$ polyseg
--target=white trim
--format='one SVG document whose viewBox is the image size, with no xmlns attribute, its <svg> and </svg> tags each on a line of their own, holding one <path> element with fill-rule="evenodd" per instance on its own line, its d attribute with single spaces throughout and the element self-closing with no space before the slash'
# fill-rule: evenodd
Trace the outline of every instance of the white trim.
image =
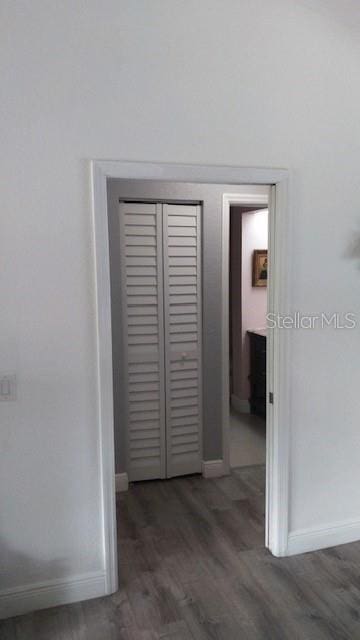
<svg viewBox="0 0 360 640">
<path fill-rule="evenodd" d="M 124 492 L 128 491 L 129 486 L 128 473 L 124 472 L 115 475 L 115 484 L 116 492 Z"/>
<path fill-rule="evenodd" d="M 266 545 L 275 556 L 284 556 L 287 552 L 289 529 L 290 461 L 290 435 L 291 431 L 290 384 L 289 372 L 291 359 L 290 346 L 290 331 L 268 330 L 267 351 L 267 400 L 271 391 L 274 397 L 273 405 L 267 402 L 266 493 Z M 285 179 L 272 187 L 269 208 L 269 267 L 268 312 L 286 315 L 290 314 L 290 297 L 291 249 L 290 217 L 288 205 L 289 189 L 289 180 Z"/>
<path fill-rule="evenodd" d="M 249 414 L 250 412 L 250 404 L 248 400 L 242 399 L 237 396 L 233 393 L 231 396 L 231 407 L 237 412 L 241 414 Z"/>
<path fill-rule="evenodd" d="M 24 614 L 32 611 L 76 602 L 104 596 L 107 593 L 105 572 L 101 571 L 96 573 L 90 573 L 74 577 L 69 580 L 60 579 L 36 583 L 21 587 L 10 589 L 0 591 L 0 617 L 1 619 Z"/>
<path fill-rule="evenodd" d="M 170 163 L 159 163 L 113 160 L 93 160 L 91 163 L 96 174 L 102 177 L 102 184 L 106 186 L 106 178 L 167 181 L 178 182 L 183 182 L 245 185 L 250 184 L 265 185 L 276 184 L 288 178 L 288 170 L 279 168 L 275 169 L 259 168 L 244 168 L 232 166 L 180 164 Z"/>
<path fill-rule="evenodd" d="M 320 528 L 311 528 L 294 531 L 289 534 L 288 542 L 287 555 L 294 555 L 332 547 L 358 541 L 360 538 L 360 521 L 347 520 L 340 522 L 329 524 Z"/>
<path fill-rule="evenodd" d="M 92 162 L 91 167 L 93 210 L 93 225 L 95 256 L 95 278 L 97 333 L 97 378 L 99 434 L 101 463 L 100 472 L 100 479 L 102 503 L 103 545 L 103 560 L 106 579 L 106 594 L 116 593 L 118 586 L 117 549 L 117 537 L 115 487 L 114 422 L 113 409 L 113 379 L 112 356 L 111 311 L 110 276 L 110 264 L 108 230 L 107 201 L 107 178 L 103 167 L 96 162 Z"/>
<path fill-rule="evenodd" d="M 95 259 L 97 342 L 98 412 L 101 461 L 101 476 L 103 532 L 103 551 L 107 593 L 116 592 L 118 583 L 116 536 L 113 402 L 112 367 L 111 305 L 107 205 L 107 178 L 113 178 L 203 183 L 271 185 L 276 183 L 276 218 L 282 224 L 277 233 L 279 244 L 286 212 L 286 193 L 288 172 L 282 169 L 242 168 L 238 167 L 173 164 L 160 164 L 137 162 L 103 160 L 91 162 L 93 197 L 93 216 Z M 282 367 L 276 378 L 284 383 L 279 425 L 274 436 L 274 446 L 271 450 L 271 459 L 274 463 L 268 463 L 268 484 L 274 485 L 271 500 L 272 508 L 268 510 L 269 517 L 275 521 L 267 538 L 267 545 L 276 556 L 284 551 L 284 540 L 287 534 L 288 490 L 288 435 L 289 423 L 285 421 L 288 398 L 288 388 L 284 364 L 288 358 L 285 340 L 281 340 L 281 353 Z M 228 254 L 223 251 L 223 281 L 228 279 Z M 229 470 L 229 453 L 224 440 L 224 473 Z M 223 219 L 223 244 L 229 240 L 226 215 Z M 228 350 L 223 331 L 223 363 Z M 285 252 L 288 234 L 284 233 L 281 250 Z M 282 283 L 282 298 L 286 298 Z M 224 320 L 224 304 L 225 300 L 223 295 L 223 324 Z M 279 501 L 280 494 L 283 498 L 282 507 Z M 275 400 L 279 405 L 279 397 L 275 394 Z M 281 470 L 275 468 L 281 461 Z M 285 273 L 280 280 L 284 284 Z M 224 264 L 227 269 L 224 273 Z"/>
<path fill-rule="evenodd" d="M 224 476 L 228 474 L 227 468 L 224 463 L 224 460 L 220 459 L 218 460 L 211 460 L 202 462 L 202 474 L 204 478 L 215 478 Z"/>
</svg>

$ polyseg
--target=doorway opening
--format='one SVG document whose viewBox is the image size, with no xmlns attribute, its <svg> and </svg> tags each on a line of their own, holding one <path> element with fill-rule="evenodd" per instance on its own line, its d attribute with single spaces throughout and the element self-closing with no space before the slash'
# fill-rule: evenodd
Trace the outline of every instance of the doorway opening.
<svg viewBox="0 0 360 640">
<path fill-rule="evenodd" d="M 277 223 L 270 233 L 269 254 L 277 257 L 273 267 L 277 275 L 269 292 L 270 309 L 285 308 L 287 290 L 282 265 L 286 264 L 285 225 L 287 172 L 280 170 L 263 170 L 220 167 L 205 167 L 104 161 L 93 163 L 94 207 L 97 295 L 99 390 L 99 410 L 101 431 L 102 477 L 104 516 L 104 559 L 108 594 L 117 589 L 117 546 L 114 485 L 115 463 L 114 449 L 119 446 L 123 454 L 126 449 L 114 423 L 114 408 L 118 397 L 113 366 L 113 348 L 116 344 L 115 334 L 111 335 L 111 306 L 113 298 L 110 287 L 111 227 L 109 223 L 111 211 L 118 211 L 120 201 L 147 201 L 157 203 L 193 201 L 202 203 L 204 225 L 200 236 L 204 243 L 201 258 L 201 271 L 203 278 L 201 304 L 203 308 L 202 325 L 202 423 L 203 427 L 201 440 L 202 472 L 205 478 L 219 478 L 226 475 L 230 470 L 229 415 L 230 381 L 229 360 L 229 310 L 230 204 L 260 204 L 251 193 L 260 184 L 268 196 L 270 184 L 271 198 L 269 209 Z M 288 438 L 287 408 L 286 371 L 286 344 L 275 332 L 267 340 L 267 386 L 274 390 L 274 403 L 269 416 L 267 433 L 266 530 L 266 545 L 274 555 L 285 555 L 287 546 Z M 143 190 L 141 195 L 122 190 L 141 183 Z M 116 475 L 123 476 L 117 488 L 126 489 L 125 470 Z M 205 187 L 210 193 L 208 206 L 202 193 Z M 281 381 L 284 392 L 282 400 L 277 392 Z M 116 187 L 120 182 L 122 189 L 120 197 Z M 178 290 L 176 294 L 185 295 L 189 293 Z M 129 256 L 136 257 L 131 248 Z M 164 265 L 160 271 L 164 278 Z M 160 286 L 152 282 L 149 287 Z M 152 273 L 151 278 L 161 275 Z M 150 246 L 147 240 L 143 246 Z M 131 335 L 137 335 L 135 328 Z M 153 234 L 144 233 L 148 238 Z"/>
<path fill-rule="evenodd" d="M 265 478 L 266 445 L 266 330 L 268 271 L 268 203 L 259 202 L 252 205 L 235 204 L 230 206 L 230 245 L 229 268 L 229 335 L 230 419 L 230 448 L 229 463 L 231 469 L 256 466 L 263 468 L 258 470 Z"/>
</svg>

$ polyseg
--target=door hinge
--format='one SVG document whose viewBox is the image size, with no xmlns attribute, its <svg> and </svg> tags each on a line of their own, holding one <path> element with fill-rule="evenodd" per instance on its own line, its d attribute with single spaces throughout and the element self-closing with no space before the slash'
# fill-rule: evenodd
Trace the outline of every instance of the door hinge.
<svg viewBox="0 0 360 640">
<path fill-rule="evenodd" d="M 270 404 L 274 404 L 274 396 L 273 392 L 269 392 L 269 402 Z"/>
</svg>

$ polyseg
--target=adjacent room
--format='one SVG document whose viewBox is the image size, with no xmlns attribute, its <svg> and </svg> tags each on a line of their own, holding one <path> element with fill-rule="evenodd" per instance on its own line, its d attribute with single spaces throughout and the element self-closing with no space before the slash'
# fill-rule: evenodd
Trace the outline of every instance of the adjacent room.
<svg viewBox="0 0 360 640">
<path fill-rule="evenodd" d="M 245 206 L 231 206 L 230 211 L 230 278 L 229 282 L 230 362 L 230 464 L 231 468 L 254 465 L 265 465 L 266 457 L 266 350 L 268 259 L 268 205 L 254 206 L 250 208 Z"/>
</svg>

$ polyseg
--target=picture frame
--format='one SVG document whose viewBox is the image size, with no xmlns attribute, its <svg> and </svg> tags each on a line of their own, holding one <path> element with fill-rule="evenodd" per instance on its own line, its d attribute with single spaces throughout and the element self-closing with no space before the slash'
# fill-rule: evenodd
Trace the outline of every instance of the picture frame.
<svg viewBox="0 0 360 640">
<path fill-rule="evenodd" d="M 253 287 L 267 287 L 268 269 L 268 252 L 266 248 L 261 250 L 254 250 L 253 255 L 252 283 Z"/>
</svg>

